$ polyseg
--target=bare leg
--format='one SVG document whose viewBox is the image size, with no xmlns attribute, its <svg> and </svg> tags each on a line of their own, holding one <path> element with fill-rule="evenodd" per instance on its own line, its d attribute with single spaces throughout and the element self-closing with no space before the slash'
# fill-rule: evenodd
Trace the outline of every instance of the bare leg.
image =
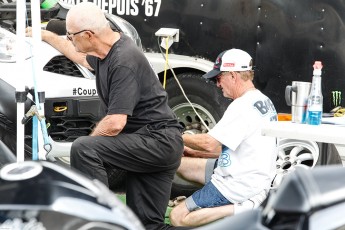
<svg viewBox="0 0 345 230">
<path fill-rule="evenodd" d="M 187 208 L 184 200 L 182 203 L 181 203 L 172 210 L 170 214 L 170 220 L 172 225 L 175 226 L 191 226 L 191 227 L 204 225 L 222 218 L 233 215 L 234 211 L 234 205 L 227 205 L 218 207 L 210 208 L 205 208 L 190 212 Z"/>
<path fill-rule="evenodd" d="M 196 182 L 201 184 L 205 184 L 205 170 L 207 159 L 203 158 L 198 158 L 182 157 L 181 162 L 181 164 L 177 171 L 177 174 L 184 179 L 190 181 Z"/>
</svg>

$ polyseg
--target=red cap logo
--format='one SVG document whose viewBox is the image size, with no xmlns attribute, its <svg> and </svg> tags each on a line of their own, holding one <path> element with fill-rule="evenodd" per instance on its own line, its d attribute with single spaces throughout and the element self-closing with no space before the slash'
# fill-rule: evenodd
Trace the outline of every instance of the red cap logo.
<svg viewBox="0 0 345 230">
<path fill-rule="evenodd" d="M 223 63 L 223 67 L 235 67 L 235 63 Z"/>
</svg>

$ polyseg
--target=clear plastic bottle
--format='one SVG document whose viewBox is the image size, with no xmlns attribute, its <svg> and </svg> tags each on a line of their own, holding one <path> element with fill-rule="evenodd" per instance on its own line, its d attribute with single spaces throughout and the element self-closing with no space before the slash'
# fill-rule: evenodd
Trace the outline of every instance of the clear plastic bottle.
<svg viewBox="0 0 345 230">
<path fill-rule="evenodd" d="M 314 69 L 313 74 L 312 84 L 310 93 L 308 97 L 307 112 L 307 114 L 306 123 L 312 125 L 319 125 L 321 124 L 323 108 L 323 98 L 321 88 L 321 75 L 322 63 L 319 61 L 315 61 L 314 66 L 313 64 Z"/>
</svg>

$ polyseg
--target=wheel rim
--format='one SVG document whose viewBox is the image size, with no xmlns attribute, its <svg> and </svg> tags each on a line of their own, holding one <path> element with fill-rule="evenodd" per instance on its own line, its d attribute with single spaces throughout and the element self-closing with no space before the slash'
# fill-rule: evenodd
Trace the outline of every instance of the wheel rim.
<svg viewBox="0 0 345 230">
<path fill-rule="evenodd" d="M 273 183 L 273 186 L 276 187 L 279 185 L 284 176 L 293 171 L 298 167 L 308 169 L 313 168 L 317 162 L 319 157 L 319 148 L 316 142 L 290 139 L 283 139 L 279 141 L 278 154 L 276 164 L 277 172 L 276 177 Z"/>
<path fill-rule="evenodd" d="M 178 122 L 182 125 L 185 129 L 194 133 L 203 133 L 207 132 L 207 130 L 202 124 L 199 117 L 197 115 L 189 103 L 183 103 L 176 106 L 172 109 L 175 114 L 176 114 Z M 208 110 L 201 106 L 197 104 L 192 103 L 192 104 L 199 115 L 204 122 L 208 127 L 209 129 L 213 128 L 216 123 L 216 121 L 212 115 L 212 114 L 208 112 Z"/>
</svg>

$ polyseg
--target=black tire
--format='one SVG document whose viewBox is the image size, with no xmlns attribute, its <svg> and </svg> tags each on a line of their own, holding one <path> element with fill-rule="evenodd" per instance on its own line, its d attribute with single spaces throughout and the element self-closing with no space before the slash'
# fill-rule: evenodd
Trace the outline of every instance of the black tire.
<svg viewBox="0 0 345 230">
<path fill-rule="evenodd" d="M 195 73 L 184 73 L 177 76 L 189 100 L 194 106 L 210 129 L 220 120 L 231 101 L 223 96 L 221 90 L 219 90 L 214 82 L 203 79 L 201 74 Z M 195 123 L 200 123 L 200 119 L 195 114 L 191 106 L 189 105 L 175 79 L 171 78 L 167 82 L 166 90 L 169 97 L 169 105 L 177 116 L 179 122 L 183 125 L 185 129 L 192 129 L 193 132 L 205 132 L 205 130 L 196 128 Z M 194 184 L 183 179 L 175 175 L 173 182 L 171 193 L 171 198 L 184 195 L 185 196 L 189 196 L 196 190 L 202 186 L 200 185 Z"/>
<path fill-rule="evenodd" d="M 219 90 L 214 82 L 203 79 L 201 74 L 193 73 L 182 73 L 177 76 L 181 85 L 183 88 L 185 93 L 190 101 L 195 107 L 207 125 L 211 128 L 219 121 L 231 101 L 223 96 L 221 90 Z M 190 124 L 196 122 L 200 123 L 200 119 L 196 116 L 194 111 L 185 98 L 178 84 L 174 78 L 170 78 L 167 82 L 166 90 L 169 98 L 169 105 L 177 116 L 180 123 L 186 128 Z"/>
</svg>

